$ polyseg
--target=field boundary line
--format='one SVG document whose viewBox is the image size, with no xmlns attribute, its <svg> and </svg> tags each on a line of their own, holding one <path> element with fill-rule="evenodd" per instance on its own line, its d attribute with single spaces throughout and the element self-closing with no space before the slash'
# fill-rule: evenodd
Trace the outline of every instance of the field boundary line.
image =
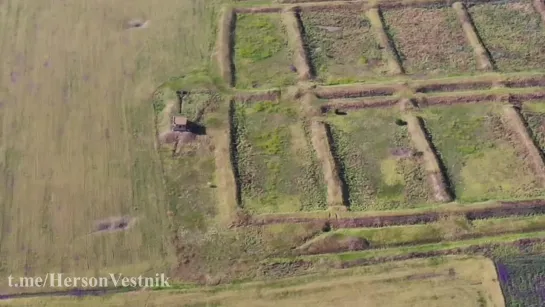
<svg viewBox="0 0 545 307">
<path fill-rule="evenodd" d="M 293 8 L 282 11 L 282 20 L 285 26 L 289 44 L 293 52 L 293 64 L 298 72 L 299 81 L 306 81 L 313 77 L 311 71 L 310 63 L 307 54 L 304 41 L 302 35 L 302 26 L 298 14 L 298 12 Z"/>
<path fill-rule="evenodd" d="M 423 224 L 438 221 L 442 216 L 451 214 L 464 215 L 469 220 L 474 220 L 515 216 L 524 216 L 538 214 L 545 214 L 545 199 L 533 199 L 535 200 L 517 201 L 499 201 L 485 204 L 476 208 L 470 204 L 461 207 L 453 203 L 447 203 L 430 207 L 425 210 L 421 209 L 407 209 L 398 211 L 378 212 L 350 212 L 340 212 L 333 218 L 330 217 L 327 211 L 295 213 L 285 213 L 254 215 L 247 224 L 256 226 L 274 224 L 297 223 L 318 223 L 329 224 L 335 228 L 347 228 L 380 227 L 400 225 L 410 225 Z"/>
<path fill-rule="evenodd" d="M 465 5 L 461 2 L 456 2 L 452 4 L 452 8 L 455 10 L 465 35 L 468 42 L 472 47 L 480 70 L 487 71 L 494 69 L 490 55 L 488 51 L 485 47 L 477 32 L 470 15 L 467 10 Z"/>
<path fill-rule="evenodd" d="M 534 140 L 531 136 L 531 132 L 528 130 L 526 122 L 517 108 L 513 105 L 508 105 L 504 107 L 503 116 L 510 129 L 518 135 L 517 141 L 521 142 L 530 156 L 534 169 L 535 174 L 539 180 L 542 187 L 545 187 L 545 165 L 543 157 Z"/>
<path fill-rule="evenodd" d="M 347 202 L 347 196 L 345 192 L 346 188 L 341 176 L 340 167 L 335 159 L 333 155 L 331 143 L 331 137 L 328 126 L 326 123 L 312 119 L 310 128 L 312 145 L 319 161 L 322 166 L 322 170 L 327 188 L 327 202 L 329 207 L 344 206 L 346 210 Z M 307 97 L 312 94 L 308 94 L 302 99 L 313 99 Z"/>
<path fill-rule="evenodd" d="M 234 133 L 233 129 L 231 104 L 233 100 L 229 100 L 229 111 L 227 114 L 227 127 L 223 129 L 213 129 L 217 131 L 212 132 L 215 147 L 216 175 L 218 190 L 217 196 L 219 205 L 219 214 L 216 215 L 220 218 L 220 224 L 227 227 L 235 220 L 237 211 L 240 207 L 240 189 L 236 175 L 236 166 L 234 162 L 236 148 L 234 148 L 235 144 L 233 139 Z"/>
<path fill-rule="evenodd" d="M 218 31 L 216 45 L 216 55 L 221 77 L 228 86 L 233 88 L 234 84 L 235 68 L 233 56 L 234 39 L 236 23 L 236 15 L 231 7 L 227 6 L 223 6 L 220 15 L 220 19 L 218 23 Z"/>
<path fill-rule="evenodd" d="M 428 134 L 426 131 L 422 118 L 416 116 L 409 111 L 404 116 L 407 123 L 410 140 L 417 150 L 423 153 L 424 167 L 428 177 L 428 183 L 432 188 L 434 199 L 439 202 L 449 202 L 453 200 L 453 198 L 449 190 L 449 182 L 439 157 L 436 152 Z"/>
<path fill-rule="evenodd" d="M 366 11 L 366 15 L 370 22 L 374 32 L 375 32 L 375 37 L 377 41 L 383 50 L 383 54 L 387 61 L 390 75 L 396 75 L 403 74 L 404 72 L 403 68 L 396 49 L 394 44 L 387 34 L 381 12 L 378 8 L 371 8 Z"/>
</svg>

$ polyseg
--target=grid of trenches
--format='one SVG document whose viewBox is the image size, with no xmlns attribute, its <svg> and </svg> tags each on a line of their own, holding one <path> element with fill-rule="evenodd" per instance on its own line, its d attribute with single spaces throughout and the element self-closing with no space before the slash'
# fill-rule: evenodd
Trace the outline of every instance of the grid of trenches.
<svg viewBox="0 0 545 307">
<path fill-rule="evenodd" d="M 349 206 L 352 211 L 375 210 L 387 210 L 409 208 L 419 205 L 425 205 L 433 200 L 432 191 L 428 183 L 422 155 L 415 149 L 410 140 L 407 123 L 402 119 L 401 111 L 393 108 L 370 108 L 368 109 L 357 109 L 342 113 L 334 112 L 327 113 L 325 121 L 330 125 L 332 140 L 332 152 L 338 163 L 343 182 L 347 185 L 347 197 L 349 201 Z"/>
<path fill-rule="evenodd" d="M 282 101 L 262 101 L 253 103 L 247 103 L 235 102 L 232 107 L 232 125 L 236 175 L 240 191 L 241 207 L 248 212 L 255 214 L 322 210 L 326 208 L 326 191 L 322 171 L 308 137 L 308 123 L 300 119 L 296 108 L 294 104 Z"/>
<path fill-rule="evenodd" d="M 435 147 L 445 167 L 457 200 L 463 202 L 474 202 L 495 199 L 516 199 L 538 197 L 543 196 L 543 188 L 529 159 L 527 150 L 522 144 L 519 136 L 507 124 L 508 118 L 506 106 L 497 102 L 482 102 L 477 104 L 459 104 L 447 106 L 437 105 L 421 109 L 419 114 L 423 119 Z"/>
</svg>

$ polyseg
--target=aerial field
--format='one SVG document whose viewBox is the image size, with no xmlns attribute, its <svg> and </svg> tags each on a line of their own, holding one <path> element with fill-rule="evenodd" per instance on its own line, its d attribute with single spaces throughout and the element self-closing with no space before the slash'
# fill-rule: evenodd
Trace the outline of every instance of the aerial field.
<svg viewBox="0 0 545 307">
<path fill-rule="evenodd" d="M 545 29 L 539 15 L 534 9 L 530 1 L 519 2 L 518 1 L 502 4 L 481 4 L 473 6 L 468 9 L 477 31 L 485 46 L 488 50 L 498 70 L 503 71 L 539 70 L 545 68 L 545 46 L 539 42 L 545 40 Z"/>
<path fill-rule="evenodd" d="M 304 30 L 306 42 L 311 62 L 319 79 L 327 83 L 341 83 L 358 81 L 384 75 L 388 69 L 370 23 L 363 13 L 347 9 L 336 9 L 329 11 L 303 11 L 300 15 Z"/>
<path fill-rule="evenodd" d="M 436 106 L 427 108 L 422 111 L 422 115 L 431 134 L 434 143 L 446 168 L 458 200 L 470 202 L 497 199 L 535 197 L 541 193 L 535 176 L 528 161 L 524 159 L 519 144 L 509 136 L 513 135 L 504 125 L 501 113 L 502 106 L 496 103 L 444 106 Z"/>
<path fill-rule="evenodd" d="M 242 193 L 242 207 L 254 213 L 291 212 L 326 209 L 325 186 L 321 169 L 311 145 L 307 137 L 303 123 L 299 120 L 296 107 L 289 103 L 260 102 L 251 105 L 237 104 L 234 119 L 235 132 L 236 136 L 237 162 Z"/>
<path fill-rule="evenodd" d="M 459 304 L 463 306 L 474 307 L 488 306 L 493 307 L 505 307 L 493 262 L 484 258 L 445 257 L 432 260 L 412 260 L 312 275 L 308 277 L 297 277 L 274 281 L 243 284 L 223 288 L 193 289 L 176 291 L 140 292 L 101 297 L 90 297 L 84 300 L 67 298 L 54 298 L 44 302 L 40 302 L 40 306 L 94 306 L 98 304 L 112 306 L 126 306 L 145 303 L 149 306 L 180 306 L 180 302 L 184 302 L 185 306 L 258 306 L 262 307 L 275 306 L 370 306 L 454 306 Z M 37 303 L 37 299 L 22 299 L 11 302 L 9 306 L 26 306 Z"/>
<path fill-rule="evenodd" d="M 10 1 L 0 3 L 1 66 L 0 115 L 0 270 L 2 274 L 29 275 L 52 271 L 101 273 L 113 268 L 129 273 L 167 269 L 173 256 L 169 243 L 168 204 L 159 155 L 154 146 L 156 136 L 151 96 L 155 89 L 169 78 L 200 67 L 210 58 L 210 43 L 214 38 L 212 25 L 202 25 L 202 20 L 213 20 L 212 2 L 166 1 L 160 6 L 141 0 L 128 2 L 95 0 L 71 2 L 43 1 Z"/>
<path fill-rule="evenodd" d="M 410 74 L 433 76 L 433 75 L 456 74 L 472 72 L 476 69 L 475 57 L 471 47 L 468 43 L 463 32 L 461 24 L 452 8 L 411 8 L 384 10 L 383 15 L 386 29 L 392 39 L 401 59 L 403 68 Z"/>
<path fill-rule="evenodd" d="M 422 157 L 418 156 L 409 139 L 407 126 L 397 125 L 396 121 L 401 115 L 397 110 L 389 109 L 368 109 L 348 112 L 345 116 L 333 115 L 327 118 L 331 125 L 334 151 L 338 158 L 348 189 L 351 210 L 382 210 L 408 208 L 424 204 L 430 200 L 430 190 L 425 173 L 422 166 Z"/>
<path fill-rule="evenodd" d="M 237 14 L 236 20 L 234 46 L 235 83 L 238 88 L 265 88 L 286 86 L 295 84 L 297 75 L 289 69 L 292 64 L 292 52 L 289 48 L 287 34 L 281 21 L 280 14 Z"/>
</svg>

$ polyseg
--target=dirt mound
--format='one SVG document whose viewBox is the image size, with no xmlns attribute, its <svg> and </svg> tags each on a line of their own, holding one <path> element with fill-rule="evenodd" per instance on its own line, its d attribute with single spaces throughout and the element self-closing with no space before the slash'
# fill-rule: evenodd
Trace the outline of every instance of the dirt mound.
<svg viewBox="0 0 545 307">
<path fill-rule="evenodd" d="M 146 28 L 149 26 L 149 22 L 148 20 L 138 19 L 132 19 L 128 21 L 127 21 L 125 26 L 127 29 Z"/>
<path fill-rule="evenodd" d="M 196 139 L 197 135 L 191 132 L 164 132 L 166 133 L 162 133 L 159 137 L 159 140 L 161 144 L 175 144 L 177 143 L 181 145 L 190 143 L 194 141 Z"/>
<path fill-rule="evenodd" d="M 349 236 L 339 235 L 330 235 L 314 242 L 309 244 L 305 248 L 300 250 L 300 254 L 315 254 L 330 253 L 334 253 L 342 251 L 355 251 L 362 250 L 370 248 L 370 244 L 367 240 L 362 238 Z"/>
</svg>

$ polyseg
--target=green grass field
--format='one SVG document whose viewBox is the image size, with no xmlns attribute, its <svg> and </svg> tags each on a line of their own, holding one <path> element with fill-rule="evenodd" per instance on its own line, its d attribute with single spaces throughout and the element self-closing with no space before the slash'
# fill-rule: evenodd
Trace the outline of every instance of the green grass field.
<svg viewBox="0 0 545 307">
<path fill-rule="evenodd" d="M 448 74 L 452 75 L 470 72 L 476 70 L 475 58 L 471 47 L 467 42 L 460 23 L 454 10 L 450 8 L 427 9 L 423 8 L 405 8 L 401 9 L 384 10 L 383 15 L 387 31 L 392 38 L 402 61 L 402 65 L 407 73 L 421 75 L 425 74 L 428 76 Z"/>
<path fill-rule="evenodd" d="M 236 105 L 234 124 L 236 133 L 237 159 L 242 190 L 242 207 L 254 213 L 288 212 L 325 209 L 325 185 L 322 172 L 306 134 L 305 126 L 299 121 L 296 108 L 288 103 L 261 102 L 248 106 L 241 104 Z"/>
<path fill-rule="evenodd" d="M 292 53 L 288 46 L 288 39 L 279 14 L 237 14 L 235 36 L 234 54 L 236 87 L 241 88 L 260 88 L 281 87 L 295 84 L 297 75 L 290 70 Z"/>
<path fill-rule="evenodd" d="M 516 217 L 468 221 L 462 216 L 451 216 L 434 223 L 406 226 L 397 226 L 377 228 L 364 228 L 340 229 L 317 236 L 300 247 L 301 250 L 311 250 L 313 246 L 319 246 L 321 241 L 332 236 L 338 240 L 345 238 L 354 237 L 366 239 L 370 244 L 370 248 L 380 248 L 404 245 L 415 245 L 425 243 L 459 240 L 465 238 L 470 238 L 488 236 L 500 233 L 512 233 L 529 232 L 545 230 L 545 217 L 541 216 L 521 217 Z"/>
<path fill-rule="evenodd" d="M 534 9 L 530 1 L 526 2 L 513 2 L 506 4 L 486 4 L 476 5 L 468 8 L 477 31 L 485 46 L 489 51 L 496 66 L 499 70 L 504 71 L 541 70 L 545 67 L 545 47 L 539 43 L 545 39 L 545 29 L 539 15 Z"/>
<path fill-rule="evenodd" d="M 328 84 L 352 82 L 371 78 L 385 74 L 388 69 L 369 22 L 362 13 L 345 9 L 332 11 L 308 12 L 301 12 L 301 18 L 305 32 L 305 37 L 312 63 L 320 80 Z"/>
<path fill-rule="evenodd" d="M 509 137 L 510 133 L 503 125 L 501 115 L 501 105 L 493 103 L 485 104 L 459 105 L 444 107 L 439 106 L 424 109 L 421 113 L 432 136 L 435 145 L 444 163 L 458 200 L 472 202 L 492 199 L 533 197 L 541 195 L 538 184 L 531 170 L 528 162 L 520 158 L 520 147 L 512 143 Z"/>
<path fill-rule="evenodd" d="M 344 174 L 345 180 L 349 187 L 349 194 L 350 206 L 352 210 L 382 210 L 408 208 L 418 204 L 425 204 L 430 198 L 430 193 L 425 174 L 422 167 L 421 158 L 413 155 L 414 149 L 410 143 L 406 126 L 397 126 L 395 120 L 401 115 L 392 109 L 370 109 L 350 112 L 345 116 L 331 116 L 327 118 L 331 124 L 334 141 L 335 152 L 341 164 Z"/>
</svg>

